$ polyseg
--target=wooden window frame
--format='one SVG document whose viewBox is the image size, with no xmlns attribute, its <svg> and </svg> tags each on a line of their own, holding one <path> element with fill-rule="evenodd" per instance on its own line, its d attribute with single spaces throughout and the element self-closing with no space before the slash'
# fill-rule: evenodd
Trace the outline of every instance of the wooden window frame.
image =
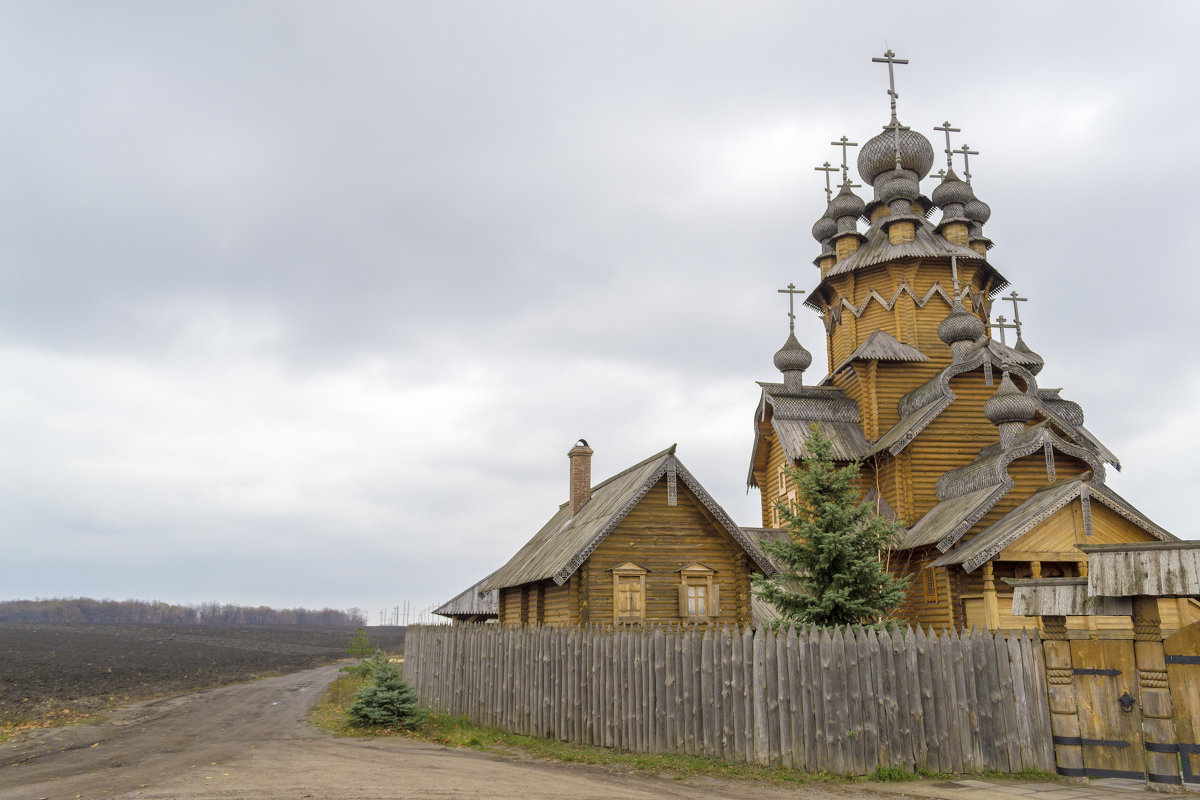
<svg viewBox="0 0 1200 800">
<path fill-rule="evenodd" d="M 937 575 L 936 567 L 926 567 L 922 569 L 922 585 L 925 603 L 937 603 L 939 598 Z"/>
<path fill-rule="evenodd" d="M 716 571 L 700 562 L 694 562 L 678 570 L 680 574 L 679 595 L 679 615 L 682 620 L 689 622 L 706 622 L 720 617 L 720 605 L 719 586 L 715 580 Z M 705 607 L 703 614 L 692 614 L 688 587 L 703 587 Z"/>
<path fill-rule="evenodd" d="M 633 562 L 626 562 L 611 569 L 613 577 L 613 625 L 634 624 L 644 624 L 645 620 L 647 599 L 646 594 L 646 577 L 648 570 Z M 637 585 L 640 599 L 639 607 L 636 614 L 622 614 L 620 610 L 620 603 L 621 587 L 623 585 Z"/>
</svg>

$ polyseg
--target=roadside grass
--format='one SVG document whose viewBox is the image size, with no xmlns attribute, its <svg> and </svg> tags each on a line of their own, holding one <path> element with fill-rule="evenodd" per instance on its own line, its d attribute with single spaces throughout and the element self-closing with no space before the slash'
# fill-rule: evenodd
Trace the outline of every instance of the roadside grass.
<svg viewBox="0 0 1200 800">
<path fill-rule="evenodd" d="M 786 768 L 728 762 L 712 757 L 627 752 L 594 746 L 513 734 L 496 728 L 474 725 L 463 719 L 431 714 L 415 731 L 407 732 L 357 728 L 349 724 L 346 711 L 354 700 L 357 690 L 369 682 L 369 677 L 344 673 L 334 681 L 309 715 L 309 721 L 318 727 L 337 736 L 411 738 L 446 746 L 563 762 L 612 767 L 640 773 L 668 776 L 678 780 L 701 777 L 765 781 L 779 784 L 848 783 L 859 781 L 897 782 L 930 779 L 951 779 L 954 775 L 923 770 L 912 772 L 898 768 L 878 768 L 874 774 L 859 778 L 839 776 L 824 772 L 808 773 Z M 1056 776 L 1031 771 L 1015 775 L 992 772 L 986 778 L 1054 780 Z"/>
<path fill-rule="evenodd" d="M 0 743 L 6 742 L 20 734 L 35 730 L 83 724 L 96 724 L 104 719 L 103 714 L 65 709 L 53 710 L 36 715 L 10 717 L 0 720 Z"/>
</svg>

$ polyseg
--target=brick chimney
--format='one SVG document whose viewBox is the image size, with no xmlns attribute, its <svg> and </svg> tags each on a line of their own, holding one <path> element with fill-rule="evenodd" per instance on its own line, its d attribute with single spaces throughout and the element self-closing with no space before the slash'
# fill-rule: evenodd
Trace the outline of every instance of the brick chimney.
<svg viewBox="0 0 1200 800">
<path fill-rule="evenodd" d="M 580 439 L 568 453 L 570 461 L 570 512 L 572 517 L 590 500 L 591 486 L 591 457 L 594 451 L 588 446 L 586 440 Z"/>
</svg>

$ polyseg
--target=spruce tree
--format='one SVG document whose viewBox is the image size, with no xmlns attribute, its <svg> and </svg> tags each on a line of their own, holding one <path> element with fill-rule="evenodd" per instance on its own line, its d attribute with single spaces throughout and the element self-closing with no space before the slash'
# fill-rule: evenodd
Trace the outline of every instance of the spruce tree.
<svg viewBox="0 0 1200 800">
<path fill-rule="evenodd" d="M 420 723 L 423 717 L 418 707 L 418 699 L 414 687 L 403 679 L 397 669 L 380 650 L 366 663 L 371 666 L 373 674 L 372 682 L 358 690 L 355 701 L 348 710 L 351 723 L 360 727 L 380 727 L 395 730 L 412 729 Z"/>
<path fill-rule="evenodd" d="M 891 544 L 902 526 L 877 514 L 869 502 L 863 501 L 856 486 L 860 465 L 856 461 L 838 469 L 833 462 L 831 439 L 814 423 L 806 440 L 809 455 L 798 468 L 787 468 L 786 473 L 797 484 L 798 494 L 796 503 L 776 503 L 789 535 L 786 539 L 762 541 L 762 545 L 781 571 L 773 578 L 754 575 L 754 595 L 772 605 L 781 614 L 777 624 L 800 623 L 826 626 L 877 622 L 903 601 L 909 580 L 889 575 L 880 560 L 880 553 Z"/>
</svg>

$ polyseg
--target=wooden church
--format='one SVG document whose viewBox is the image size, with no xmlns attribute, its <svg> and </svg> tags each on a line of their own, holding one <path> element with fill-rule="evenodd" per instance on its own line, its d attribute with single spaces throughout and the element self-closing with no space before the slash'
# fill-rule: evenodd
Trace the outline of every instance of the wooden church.
<svg viewBox="0 0 1200 800">
<path fill-rule="evenodd" d="M 1038 617 L 1013 616 L 1011 579 L 1085 576 L 1088 556 L 1076 546 L 1176 539 L 1106 485 L 1106 469 L 1120 467 L 1116 457 L 1085 426 L 1082 406 L 1037 383 L 1043 360 L 1024 342 L 1017 294 L 988 258 L 992 243 L 982 231 L 991 213 L 972 187 L 968 146 L 953 149 L 949 122 L 932 129 L 945 134 L 946 165 L 927 197 L 922 186 L 936 161 L 933 146 L 924 135 L 898 122 L 893 76 L 890 122 L 857 152 L 857 170 L 873 194 L 868 201 L 857 195 L 849 174 L 848 149 L 859 146 L 842 137 L 842 184 L 834 195 L 825 163 L 827 210 L 814 226 L 819 278 L 804 302 L 825 320 L 828 373 L 813 385 L 803 380 L 813 358 L 791 332 L 773 360 L 782 380 L 760 384 L 748 484 L 761 492 L 762 528 L 739 528 L 679 461 L 673 446 L 592 487 L 589 449 L 584 441 L 571 451 L 571 497 L 503 567 L 437 612 L 456 619 L 497 619 L 504 624 L 748 624 L 764 614 L 750 593 L 751 574 L 777 571 L 758 545 L 763 537 L 784 537 L 776 504 L 796 501 L 796 490 L 784 469 L 805 459 L 807 438 L 816 424 L 831 437 L 838 462 L 860 462 L 862 495 L 905 527 L 893 550 L 882 555 L 891 571 L 911 577 L 907 601 L 895 616 L 923 626 L 1000 629 L 1037 628 Z M 1168 632 L 1200 619 L 1194 600 L 1161 600 L 1162 627 Z M 1128 616 L 1074 618 L 1092 637 L 1129 624 Z M 996 301 L 1012 302 L 1013 324 L 992 315 Z M 882 59 L 891 73 L 898 61 L 890 51 Z M 963 179 L 954 172 L 954 155 L 962 157 Z M 802 292 L 789 285 L 789 301 Z"/>
<path fill-rule="evenodd" d="M 1018 293 L 1001 294 L 1010 283 L 988 259 L 992 244 L 982 230 L 992 211 L 975 193 L 967 159 L 976 152 L 952 146 L 950 122 L 932 129 L 946 134 L 946 162 L 927 197 L 922 186 L 936 159 L 929 139 L 898 121 L 893 79 L 890 123 L 858 150 L 856 169 L 873 194 L 863 200 L 849 177 L 847 149 L 859 146 L 842 137 L 842 184 L 834 195 L 825 163 L 828 208 L 812 229 L 821 250 L 815 261 L 820 277 L 804 303 L 821 315 L 825 324 L 828 374 L 811 386 L 802 379 L 813 359 L 791 333 L 773 360 L 783 380 L 761 384 L 748 484 L 761 492 L 763 527 L 779 527 L 777 503 L 794 501 L 795 490 L 783 469 L 806 457 L 805 441 L 815 423 L 833 438 L 836 459 L 861 462 L 861 486 L 882 512 L 897 517 L 906 528 L 887 559 L 891 571 L 911 576 L 909 596 L 897 616 L 923 626 L 1001 629 L 1037 627 L 1038 618 L 1012 616 L 1012 590 L 1003 579 L 1086 576 L 1087 556 L 1075 546 L 1176 539 L 1106 485 L 1106 469 L 1120 467 L 1116 457 L 1085 427 L 1082 406 L 1037 383 L 1043 361 L 1022 338 Z M 1161 600 L 1163 627 L 1171 631 L 1200 618 L 1194 600 Z M 1128 618 L 1089 617 L 1078 622 L 1102 636 L 1105 628 L 1128 625 Z M 1013 324 L 994 314 L 996 301 L 1012 302 Z M 962 156 L 963 179 L 952 168 L 955 154 Z M 902 65 L 890 51 L 879 62 Z M 1009 328 L 1017 335 L 1011 347 L 1004 342 Z"/>
</svg>

